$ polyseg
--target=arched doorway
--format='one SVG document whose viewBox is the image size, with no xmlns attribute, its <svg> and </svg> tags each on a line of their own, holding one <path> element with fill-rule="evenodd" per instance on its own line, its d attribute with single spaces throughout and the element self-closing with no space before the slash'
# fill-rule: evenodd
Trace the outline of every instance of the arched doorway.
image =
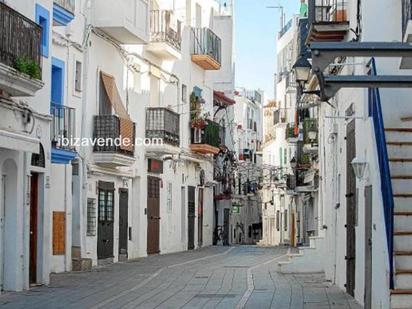
<svg viewBox="0 0 412 309">
<path fill-rule="evenodd" d="M 15 285 L 15 255 L 14 257 L 16 242 L 15 235 L 17 220 L 17 166 L 14 160 L 10 159 L 6 159 L 2 165 L 1 174 L 1 184 L 0 219 L 0 267 L 0 288 L 3 290 L 7 290 L 14 289 Z"/>
</svg>

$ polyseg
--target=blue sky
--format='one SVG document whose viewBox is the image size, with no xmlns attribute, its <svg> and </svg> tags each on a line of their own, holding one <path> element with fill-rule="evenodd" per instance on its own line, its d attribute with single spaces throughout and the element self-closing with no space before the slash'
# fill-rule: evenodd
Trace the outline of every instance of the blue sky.
<svg viewBox="0 0 412 309">
<path fill-rule="evenodd" d="M 280 26 L 280 13 L 278 9 L 268 9 L 267 6 L 272 6 L 281 5 L 285 7 L 286 17 L 286 23 L 294 13 L 298 13 L 300 4 L 300 0 L 235 0 L 235 34 L 236 84 L 237 87 L 245 87 L 251 89 L 261 88 L 265 91 L 265 95 L 267 99 L 273 98 L 273 74 L 275 73 L 276 61 L 276 39 Z"/>
</svg>

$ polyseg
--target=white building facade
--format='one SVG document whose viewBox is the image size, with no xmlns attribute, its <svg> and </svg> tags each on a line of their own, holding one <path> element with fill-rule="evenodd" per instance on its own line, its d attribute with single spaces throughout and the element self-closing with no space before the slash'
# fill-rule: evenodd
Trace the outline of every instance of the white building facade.
<svg viewBox="0 0 412 309">
<path fill-rule="evenodd" d="M 2 96 L 0 165 L 2 178 L 0 217 L 1 229 L 0 281 L 2 290 L 20 290 L 29 288 L 30 283 L 48 284 L 50 272 L 86 270 L 100 263 L 131 259 L 151 254 L 176 252 L 211 245 L 215 228 L 214 181 L 215 158 L 225 147 L 230 135 L 225 133 L 225 126 L 233 122 L 232 101 L 234 91 L 233 30 L 232 6 L 221 6 L 215 1 L 119 1 L 115 7 L 110 1 L 7 1 L 0 4 L 2 10 L 13 17 L 16 24 L 29 24 L 25 39 L 33 44 L 37 53 L 31 53 L 27 50 L 12 50 L 14 58 L 1 60 L 0 88 Z M 216 95 L 226 103 L 228 112 L 216 114 Z M 161 138 L 164 144 L 140 145 L 146 138 L 155 142 Z M 120 138 L 132 141 L 118 145 L 110 142 Z M 106 142 L 90 144 L 91 139 L 100 139 Z M 0 52 L 5 55 L 7 46 L 2 45 Z"/>
</svg>

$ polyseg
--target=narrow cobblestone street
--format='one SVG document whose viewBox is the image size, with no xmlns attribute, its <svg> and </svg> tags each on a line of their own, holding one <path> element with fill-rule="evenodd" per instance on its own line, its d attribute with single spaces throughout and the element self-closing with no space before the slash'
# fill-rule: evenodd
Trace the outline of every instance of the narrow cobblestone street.
<svg viewBox="0 0 412 309">
<path fill-rule="evenodd" d="M 25 292 L 11 293 L 0 296 L 0 308 L 6 308 L 277 308 L 281 309 L 316 308 L 352 309 L 360 308 L 355 301 L 337 288 L 324 281 L 322 274 L 290 275 L 282 275 L 275 271 L 276 262 L 288 251 L 284 248 L 259 248 L 252 246 L 242 246 L 240 247 L 212 247 L 190 252 L 149 257 L 126 263 L 120 263 L 98 268 L 91 272 L 83 273 L 69 273 L 53 275 L 49 287 L 38 287 Z"/>
</svg>

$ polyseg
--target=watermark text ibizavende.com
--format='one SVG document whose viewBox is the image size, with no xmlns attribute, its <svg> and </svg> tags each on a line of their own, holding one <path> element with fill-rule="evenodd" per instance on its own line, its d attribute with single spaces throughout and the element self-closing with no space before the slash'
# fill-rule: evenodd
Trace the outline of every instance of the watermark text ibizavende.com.
<svg viewBox="0 0 412 309">
<path fill-rule="evenodd" d="M 57 147 L 88 147 L 93 146 L 102 147 L 119 147 L 142 146 L 163 146 L 163 138 L 144 138 L 136 137 L 134 140 L 130 138 L 120 136 L 115 138 L 101 138 L 103 137 L 96 138 L 92 138 L 84 137 L 86 138 L 74 137 L 66 138 L 68 137 L 62 137 L 57 139 Z"/>
</svg>

